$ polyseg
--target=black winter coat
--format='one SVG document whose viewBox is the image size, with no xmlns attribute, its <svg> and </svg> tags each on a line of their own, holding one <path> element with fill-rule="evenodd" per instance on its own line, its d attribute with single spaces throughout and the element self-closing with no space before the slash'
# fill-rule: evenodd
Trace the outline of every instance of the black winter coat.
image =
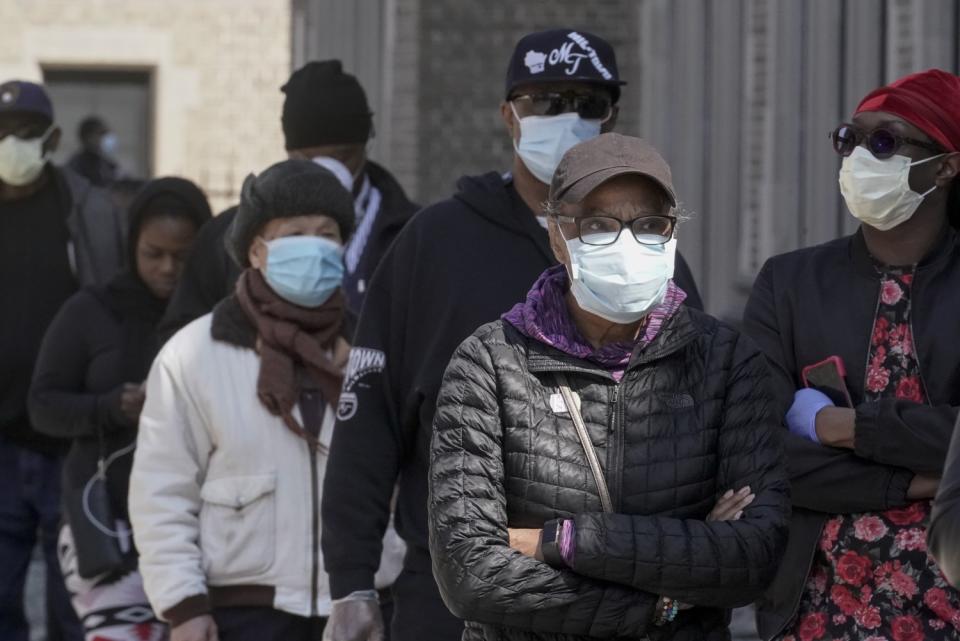
<svg viewBox="0 0 960 641">
<path fill-rule="evenodd" d="M 960 245 L 956 232 L 950 228 L 937 248 L 916 267 L 911 294 L 913 337 L 928 405 L 890 398 L 872 402 L 863 402 L 868 354 L 880 291 L 880 280 L 861 233 L 769 259 L 758 276 L 744 314 L 744 331 L 761 347 L 771 366 L 771 379 L 780 417 L 784 416 L 801 384 L 801 369 L 835 355 L 845 362 L 848 387 L 856 411 L 855 450 L 826 447 L 788 433 L 784 437 L 794 505 L 788 546 L 780 572 L 758 608 L 758 625 L 762 638 L 771 638 L 790 622 L 796 612 L 821 530 L 829 515 L 878 511 L 907 505 L 907 490 L 915 472 L 940 476 L 960 403 L 960 343 L 956 319 L 956 297 L 960 287 Z"/>
<path fill-rule="evenodd" d="M 120 409 L 120 399 L 123 383 L 143 383 L 160 345 L 155 330 L 165 306 L 164 302 L 153 298 L 142 284 L 128 273 L 123 273 L 105 288 L 90 288 L 80 291 L 67 301 L 51 324 L 43 342 L 30 391 L 30 414 L 37 430 L 47 435 L 72 441 L 64 466 L 63 484 L 66 490 L 80 490 L 96 472 L 100 449 L 97 431 L 102 431 L 104 438 L 104 453 L 108 455 L 128 446 L 136 440 L 137 424 L 125 418 Z M 132 451 L 110 465 L 107 474 L 107 488 L 114 514 L 120 518 L 127 518 L 127 488 L 133 456 Z"/>
<path fill-rule="evenodd" d="M 468 621 L 465 640 L 618 638 L 627 639 L 728 639 L 729 608 L 746 605 L 761 594 L 773 577 L 785 547 L 790 498 L 782 456 L 779 422 L 766 381 L 769 375 L 761 352 L 737 332 L 705 314 L 683 307 L 667 322 L 652 344 L 635 353 L 619 385 L 607 371 L 532 340 L 501 320 L 484 326 L 459 347 L 444 377 L 435 418 L 430 475 L 430 542 L 434 572 L 448 608 Z M 540 528 L 548 519 L 574 517 L 577 531 L 574 566 L 560 571 L 510 549 L 507 527 Z M 569 414 L 551 411 L 550 395 L 558 393 L 553 373 L 564 371 L 582 402 L 582 414 L 603 467 L 616 514 L 602 514 L 599 495 Z M 757 496 L 740 521 L 707 522 L 705 518 L 723 492 L 749 485 Z M 674 624 L 661 628 L 651 624 L 659 594 L 697 606 L 680 613 Z"/>
</svg>

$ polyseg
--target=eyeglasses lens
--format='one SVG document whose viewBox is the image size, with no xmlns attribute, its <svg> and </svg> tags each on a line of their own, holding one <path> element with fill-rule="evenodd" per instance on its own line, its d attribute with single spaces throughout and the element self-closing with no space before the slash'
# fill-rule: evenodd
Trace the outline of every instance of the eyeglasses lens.
<svg viewBox="0 0 960 641">
<path fill-rule="evenodd" d="M 891 157 L 896 151 L 898 146 L 896 138 L 892 133 L 884 129 L 877 129 L 870 133 L 868 140 L 868 146 L 872 154 L 876 157 L 881 159 Z"/>
<path fill-rule="evenodd" d="M 652 245 L 662 244 L 668 241 L 672 235 L 673 220 L 667 217 L 652 216 L 634 220 L 632 224 L 632 231 L 637 241 L 643 244 Z"/>
<path fill-rule="evenodd" d="M 586 244 L 597 245 L 607 245 L 616 242 L 622 228 L 622 223 L 618 220 L 613 218 L 601 216 L 579 218 L 579 232 L 581 240 Z"/>
<path fill-rule="evenodd" d="M 852 128 L 845 126 L 841 126 L 835 130 L 832 137 L 834 149 L 837 153 L 843 156 L 849 156 L 853 151 L 857 144 L 857 138 L 856 133 Z"/>
<path fill-rule="evenodd" d="M 592 95 L 577 98 L 577 112 L 583 119 L 598 120 L 606 118 L 609 114 L 611 106 L 609 99 L 605 96 L 597 95 Z"/>
</svg>

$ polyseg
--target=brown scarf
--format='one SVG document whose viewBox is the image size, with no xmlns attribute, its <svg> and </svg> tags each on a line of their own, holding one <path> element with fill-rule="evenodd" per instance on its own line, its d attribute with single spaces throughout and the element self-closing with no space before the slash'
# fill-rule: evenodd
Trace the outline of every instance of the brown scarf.
<svg viewBox="0 0 960 641">
<path fill-rule="evenodd" d="M 343 370 L 329 356 L 338 339 L 344 312 L 343 296 L 339 290 L 328 301 L 318 308 L 308 309 L 290 303 L 274 293 L 258 270 L 249 268 L 240 275 L 236 290 L 239 304 L 258 333 L 258 349 L 261 361 L 257 384 L 257 393 L 260 400 L 271 414 L 281 417 L 288 429 L 307 441 L 312 449 L 319 449 L 319 441 L 293 418 L 292 410 L 300 398 L 301 386 L 297 376 L 296 364 L 303 365 L 315 379 L 327 403 L 336 406 L 343 381 Z"/>
</svg>

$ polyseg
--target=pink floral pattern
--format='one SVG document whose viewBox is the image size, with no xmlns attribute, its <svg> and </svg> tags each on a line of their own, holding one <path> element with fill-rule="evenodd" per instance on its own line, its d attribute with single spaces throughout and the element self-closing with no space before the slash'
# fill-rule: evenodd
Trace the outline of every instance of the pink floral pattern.
<svg viewBox="0 0 960 641">
<path fill-rule="evenodd" d="M 828 520 L 824 527 L 795 621 L 780 638 L 784 641 L 895 641 L 960 640 L 960 594 L 949 585 L 926 550 L 925 534 L 930 512 L 930 501 L 921 501 L 880 513 L 837 515 Z M 865 402 L 891 397 L 921 403 L 926 402 L 918 361 L 914 352 L 910 321 L 910 297 L 913 271 L 885 269 L 882 276 L 878 308 L 874 324 L 865 380 Z"/>
</svg>

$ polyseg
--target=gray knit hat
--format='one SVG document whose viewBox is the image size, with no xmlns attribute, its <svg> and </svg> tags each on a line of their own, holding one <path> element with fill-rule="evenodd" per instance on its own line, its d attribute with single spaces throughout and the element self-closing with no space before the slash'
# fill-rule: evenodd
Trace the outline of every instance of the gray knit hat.
<svg viewBox="0 0 960 641">
<path fill-rule="evenodd" d="M 354 230 L 355 224 L 355 210 L 352 196 L 330 171 L 311 161 L 290 159 L 275 164 L 257 175 L 250 174 L 243 183 L 240 202 L 236 216 L 227 233 L 225 241 L 228 252 L 241 267 L 249 267 L 248 253 L 251 243 L 266 223 L 274 219 L 294 217 L 319 213 L 328 216 L 337 222 L 345 244 Z"/>
</svg>

